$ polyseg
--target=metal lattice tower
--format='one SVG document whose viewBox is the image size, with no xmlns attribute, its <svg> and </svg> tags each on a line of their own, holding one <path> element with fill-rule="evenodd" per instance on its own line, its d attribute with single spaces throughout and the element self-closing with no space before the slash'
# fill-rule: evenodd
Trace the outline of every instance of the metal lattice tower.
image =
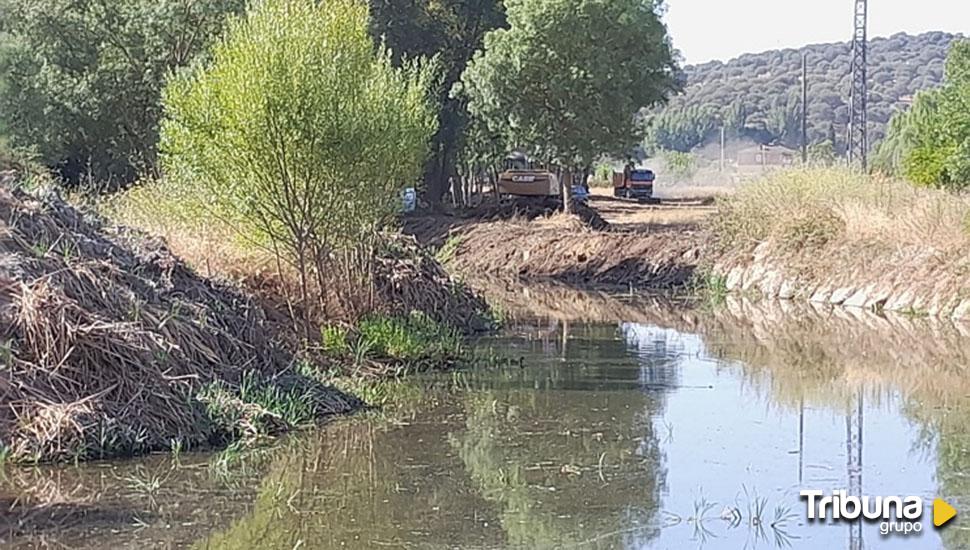
<svg viewBox="0 0 970 550">
<path fill-rule="evenodd" d="M 861 387 L 855 396 L 854 405 L 846 412 L 846 438 L 848 495 L 860 497 L 863 495 L 863 448 L 864 418 L 864 395 Z M 849 550 L 863 550 L 865 546 L 863 540 L 862 519 L 849 523 Z"/>
<path fill-rule="evenodd" d="M 867 168 L 868 142 L 867 122 L 868 90 L 867 59 L 868 55 L 867 28 L 867 0 L 854 0 L 855 5 L 854 18 L 854 32 L 851 55 L 852 65 L 850 100 L 849 138 L 848 151 L 850 163 L 861 167 L 864 172 Z"/>
</svg>

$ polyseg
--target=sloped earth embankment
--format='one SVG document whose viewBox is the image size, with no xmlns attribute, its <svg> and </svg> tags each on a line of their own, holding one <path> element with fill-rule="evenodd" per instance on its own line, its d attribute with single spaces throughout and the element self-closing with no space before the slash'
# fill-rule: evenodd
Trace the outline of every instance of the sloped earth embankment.
<svg viewBox="0 0 970 550">
<path fill-rule="evenodd" d="M 970 319 L 970 256 L 964 252 L 938 250 L 929 245 L 889 246 L 885 244 L 833 241 L 823 245 L 787 246 L 771 242 L 742 247 L 725 247 L 703 226 L 651 231 L 597 231 L 564 217 L 530 221 L 516 220 L 466 224 L 451 231 L 452 249 L 443 251 L 450 268 L 467 277 L 495 276 L 528 281 L 553 281 L 582 286 L 606 286 L 664 290 L 706 286 L 713 290 L 746 295 L 924 316 L 960 319 Z"/>
<path fill-rule="evenodd" d="M 463 274 L 510 276 L 525 280 L 551 280 L 580 285 L 600 286 L 604 285 L 661 289 L 680 289 L 691 282 L 705 253 L 704 239 L 699 231 L 618 232 L 593 230 L 574 220 L 553 218 L 537 222 L 510 221 L 479 224 L 464 228 L 452 236 L 457 242 L 453 251 L 447 252 L 449 266 Z"/>
<path fill-rule="evenodd" d="M 174 443 L 188 448 L 225 439 L 229 435 L 213 420 L 199 394 L 207 386 L 239 388 L 245 373 L 252 383 L 281 392 L 297 387 L 319 416 L 349 412 L 360 405 L 359 400 L 293 372 L 294 357 L 276 344 L 264 310 L 253 298 L 233 288 L 202 278 L 183 264 L 160 243 L 123 230 L 112 233 L 54 196 L 39 199 L 16 190 L 0 188 L 0 338 L 3 367 L 0 371 L 0 442 L 15 460 L 64 460 L 126 455 L 170 448 Z M 272 421 L 263 411 L 239 405 L 246 422 Z"/>
<path fill-rule="evenodd" d="M 714 255 L 712 271 L 720 277 L 727 292 L 750 294 L 787 300 L 791 299 L 870 310 L 899 312 L 919 316 L 964 319 L 970 318 L 970 255 L 960 251 L 940 251 L 928 245 L 892 247 L 877 243 L 868 244 L 833 242 L 824 245 L 790 249 L 771 243 L 762 243 L 747 250 L 732 250 Z"/>
</svg>

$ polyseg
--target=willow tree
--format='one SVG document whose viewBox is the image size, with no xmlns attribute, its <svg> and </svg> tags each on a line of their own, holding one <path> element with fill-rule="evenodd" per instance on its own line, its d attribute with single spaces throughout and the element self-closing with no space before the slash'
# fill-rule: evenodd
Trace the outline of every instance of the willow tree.
<svg viewBox="0 0 970 550">
<path fill-rule="evenodd" d="M 271 246 L 298 269 L 304 301 L 314 284 L 323 297 L 335 257 L 360 257 L 377 232 L 399 209 L 401 188 L 415 183 L 421 174 L 436 123 L 428 91 L 433 87 L 434 69 L 428 64 L 409 63 L 394 68 L 388 51 L 376 46 L 368 33 L 368 8 L 362 0 L 257 0 L 244 16 L 230 22 L 226 36 L 213 49 L 211 62 L 172 81 L 165 91 L 161 149 L 166 176 L 204 193 L 214 212 L 231 221 L 250 238 Z"/>
<path fill-rule="evenodd" d="M 468 111 L 492 133 L 503 136 L 509 145 L 530 149 L 536 155 L 566 168 L 588 166 L 603 153 L 626 153 L 640 141 L 641 132 L 635 115 L 643 109 L 663 102 L 677 87 L 677 68 L 667 30 L 661 19 L 662 2 L 658 0 L 507 0 L 505 4 L 509 28 L 492 31 L 485 38 L 483 51 L 477 53 L 462 76 L 462 92 L 468 100 Z"/>
<path fill-rule="evenodd" d="M 970 184 L 970 78 L 970 41 L 954 41 L 948 56 L 946 68 L 946 82 L 940 89 L 922 91 L 917 95 L 911 110 L 895 114 L 892 120 L 886 140 L 880 147 L 876 156 L 877 167 L 887 170 L 899 170 L 914 184 L 964 190 Z"/>
</svg>

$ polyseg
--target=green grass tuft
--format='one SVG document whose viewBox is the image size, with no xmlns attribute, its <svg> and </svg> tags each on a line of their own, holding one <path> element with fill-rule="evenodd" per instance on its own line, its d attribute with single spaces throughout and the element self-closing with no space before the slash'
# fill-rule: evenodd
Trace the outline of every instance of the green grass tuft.
<svg viewBox="0 0 970 550">
<path fill-rule="evenodd" d="M 373 356 L 405 362 L 420 362 L 430 360 L 453 360 L 462 354 L 462 341 L 458 331 L 435 321 L 423 313 L 415 311 L 406 317 L 371 316 L 362 320 L 358 328 L 361 343 L 365 345 Z"/>
</svg>

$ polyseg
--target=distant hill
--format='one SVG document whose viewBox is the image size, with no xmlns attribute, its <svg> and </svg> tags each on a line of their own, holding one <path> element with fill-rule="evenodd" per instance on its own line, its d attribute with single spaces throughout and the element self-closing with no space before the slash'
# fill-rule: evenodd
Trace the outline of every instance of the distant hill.
<svg viewBox="0 0 970 550">
<path fill-rule="evenodd" d="M 727 62 L 718 61 L 685 67 L 685 93 L 673 98 L 667 106 L 649 116 L 648 146 L 687 151 L 717 140 L 723 123 L 732 137 L 796 147 L 800 147 L 801 77 L 802 54 L 807 54 L 809 89 L 808 112 L 809 144 L 833 141 L 837 152 L 844 151 L 849 108 L 850 68 L 850 44 L 846 42 L 744 55 Z M 894 110 L 906 108 L 916 91 L 940 85 L 943 79 L 945 59 L 950 43 L 961 36 L 940 32 L 932 32 L 914 36 L 902 33 L 872 40 L 869 53 L 870 103 L 869 114 L 871 142 L 875 144 L 884 137 L 887 124 Z"/>
</svg>

